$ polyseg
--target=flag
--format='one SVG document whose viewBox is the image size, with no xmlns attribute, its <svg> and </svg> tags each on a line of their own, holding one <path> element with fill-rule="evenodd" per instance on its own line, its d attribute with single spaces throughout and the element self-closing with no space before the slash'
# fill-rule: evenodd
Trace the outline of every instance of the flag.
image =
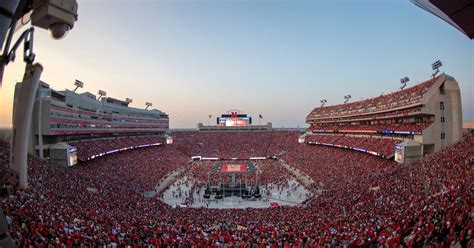
<svg viewBox="0 0 474 248">
<path fill-rule="evenodd" d="M 262 119 L 263 119 L 263 116 L 260 114 L 259 113 L 259 118 Z"/>
</svg>

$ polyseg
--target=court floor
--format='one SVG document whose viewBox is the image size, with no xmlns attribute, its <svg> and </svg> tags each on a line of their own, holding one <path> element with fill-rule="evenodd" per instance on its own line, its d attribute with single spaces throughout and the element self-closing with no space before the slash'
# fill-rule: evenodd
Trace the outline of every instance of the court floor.
<svg viewBox="0 0 474 248">
<path fill-rule="evenodd" d="M 261 189 L 262 199 L 257 199 L 245 200 L 237 196 L 226 197 L 223 199 L 216 200 L 212 195 L 210 199 L 203 199 L 204 188 L 196 188 L 193 193 L 192 201 L 190 197 L 192 187 L 195 182 L 195 179 L 185 176 L 174 183 L 164 191 L 161 200 L 172 206 L 192 207 L 196 208 L 201 207 L 225 209 L 223 208 L 267 208 L 271 206 L 284 205 L 297 205 L 301 203 L 312 196 L 312 193 L 294 179 L 290 179 L 285 186 L 269 185 L 261 185 Z"/>
</svg>

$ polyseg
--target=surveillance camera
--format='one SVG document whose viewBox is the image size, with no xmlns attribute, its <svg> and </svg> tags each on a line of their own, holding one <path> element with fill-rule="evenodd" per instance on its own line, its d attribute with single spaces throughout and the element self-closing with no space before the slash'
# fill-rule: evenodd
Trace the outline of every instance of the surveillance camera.
<svg viewBox="0 0 474 248">
<path fill-rule="evenodd" d="M 51 35 L 53 39 L 60 39 L 64 37 L 68 33 L 71 28 L 70 26 L 64 23 L 55 23 L 49 26 L 49 28 L 50 35 Z"/>
<path fill-rule="evenodd" d="M 75 20 L 77 22 L 77 16 L 78 5 L 76 0 L 33 0 L 33 11 L 31 15 L 31 19 L 32 25 L 45 29 L 49 29 L 51 36 L 55 39 L 59 39 L 65 36 L 69 30 L 73 28 Z"/>
</svg>

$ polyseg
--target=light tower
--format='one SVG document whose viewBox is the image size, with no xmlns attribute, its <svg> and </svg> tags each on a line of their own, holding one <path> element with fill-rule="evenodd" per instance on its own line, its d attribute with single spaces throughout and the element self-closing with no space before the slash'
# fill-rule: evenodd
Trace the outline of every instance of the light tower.
<svg viewBox="0 0 474 248">
<path fill-rule="evenodd" d="M 79 88 L 83 88 L 84 84 L 84 83 L 76 79 L 74 84 L 76 87 L 73 91 L 73 92 L 77 92 L 75 91 Z"/>
<path fill-rule="evenodd" d="M 439 68 L 442 66 L 442 62 L 439 60 L 435 61 L 432 65 L 432 69 L 434 72 L 432 74 L 433 79 L 439 72 Z"/>
<path fill-rule="evenodd" d="M 345 104 L 351 99 L 351 95 L 345 95 L 344 98 L 345 99 L 344 104 Z"/>
<path fill-rule="evenodd" d="M 146 105 L 145 111 L 146 110 L 153 105 L 151 102 L 146 102 L 145 106 Z"/>
<path fill-rule="evenodd" d="M 105 91 L 101 90 L 99 90 L 98 93 L 99 96 L 97 100 L 99 101 L 102 97 L 107 95 L 107 93 Z"/>
<path fill-rule="evenodd" d="M 326 102 L 327 104 L 327 100 L 326 99 L 322 99 L 321 101 L 320 99 L 321 105 L 322 108 L 325 104 Z"/>
<path fill-rule="evenodd" d="M 409 78 L 407 77 L 403 77 L 405 78 L 400 79 L 400 83 L 403 85 L 399 88 L 402 90 L 406 87 L 408 82 L 409 82 Z"/>
</svg>

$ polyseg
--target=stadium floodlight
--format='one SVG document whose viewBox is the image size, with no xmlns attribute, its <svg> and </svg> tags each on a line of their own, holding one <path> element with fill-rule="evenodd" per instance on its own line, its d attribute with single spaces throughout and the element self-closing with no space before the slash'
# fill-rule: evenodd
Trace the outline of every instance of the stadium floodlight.
<svg viewBox="0 0 474 248">
<path fill-rule="evenodd" d="M 99 96 L 97 100 L 100 100 L 102 98 L 100 97 L 106 96 L 106 92 L 102 90 L 99 90 L 98 92 Z"/>
<path fill-rule="evenodd" d="M 153 105 L 151 102 L 146 102 L 145 106 L 146 104 L 146 106 L 145 110 L 149 109 L 147 108 Z"/>
<path fill-rule="evenodd" d="M 134 100 L 130 98 L 126 98 L 125 102 L 126 101 L 128 103 L 132 103 L 133 101 Z"/>
<path fill-rule="evenodd" d="M 408 82 L 409 82 L 409 78 L 407 77 L 403 77 L 405 78 L 400 79 L 400 83 L 403 85 L 399 88 L 402 90 L 406 87 Z"/>
<path fill-rule="evenodd" d="M 77 92 L 75 91 L 79 88 L 83 88 L 84 84 L 84 83 L 76 79 L 74 84 L 76 87 L 73 91 L 73 92 Z"/>
<path fill-rule="evenodd" d="M 345 99 L 344 103 L 346 103 L 351 99 L 351 95 L 345 95 L 344 98 Z"/>
<path fill-rule="evenodd" d="M 439 60 L 435 61 L 432 65 L 432 70 L 434 71 L 432 75 L 434 77 L 439 73 L 439 69 L 442 65 L 442 62 Z"/>
<path fill-rule="evenodd" d="M 322 99 L 321 101 L 320 99 L 321 105 L 322 108 L 325 104 L 326 102 L 327 104 L 327 100 L 326 99 Z"/>
</svg>

